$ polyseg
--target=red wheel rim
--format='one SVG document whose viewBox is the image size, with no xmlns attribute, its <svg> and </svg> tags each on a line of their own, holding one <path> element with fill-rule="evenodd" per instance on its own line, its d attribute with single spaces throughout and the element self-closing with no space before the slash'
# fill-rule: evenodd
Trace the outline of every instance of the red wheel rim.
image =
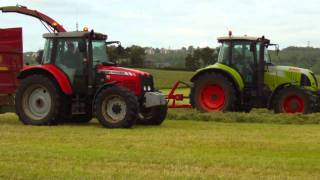
<svg viewBox="0 0 320 180">
<path fill-rule="evenodd" d="M 305 104 L 304 101 L 301 97 L 294 95 L 290 96 L 289 96 L 285 98 L 283 102 L 282 107 L 284 111 L 284 112 L 289 113 L 303 113 L 305 108 Z"/>
<path fill-rule="evenodd" d="M 200 93 L 199 101 L 201 106 L 207 111 L 219 111 L 224 106 L 226 99 L 225 92 L 223 88 L 219 85 L 215 85 L 211 84 L 212 85 L 207 85 L 203 87 Z"/>
</svg>

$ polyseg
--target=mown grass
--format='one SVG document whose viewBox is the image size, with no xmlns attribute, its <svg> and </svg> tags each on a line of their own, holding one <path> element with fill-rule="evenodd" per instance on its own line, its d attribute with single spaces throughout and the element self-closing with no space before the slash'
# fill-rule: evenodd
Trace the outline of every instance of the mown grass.
<svg viewBox="0 0 320 180">
<path fill-rule="evenodd" d="M 15 115 L 11 114 L 0 115 L 0 179 L 221 179 L 316 179 L 320 177 L 320 125 L 287 125 L 265 124 L 230 123 L 201 122 L 184 120 L 178 121 L 166 120 L 162 126 L 156 127 L 137 126 L 132 129 L 104 129 L 95 121 L 87 125 L 64 125 L 52 127 L 41 127 L 25 126 L 20 123 Z"/>
<path fill-rule="evenodd" d="M 131 129 L 103 129 L 96 120 L 84 125 L 74 124 L 46 127 L 23 126 L 14 114 L 8 114 L 0 115 L 0 179 L 155 179 L 320 179 L 320 125 L 320 114 L 304 115 L 277 115 L 267 110 L 255 110 L 251 113 L 222 113 L 202 114 L 194 110 L 186 109 L 182 110 L 170 110 L 166 121 L 159 127 L 137 126 Z M 178 77 L 175 71 L 171 73 L 159 70 L 147 70 L 155 75 L 156 83 L 167 94 L 174 81 L 180 79 L 188 81 L 191 73 L 182 72 Z M 179 89 L 178 92 L 188 94 L 189 89 Z"/>
<path fill-rule="evenodd" d="M 169 111 L 168 116 L 169 119 L 180 120 L 208 121 L 218 122 L 231 123 L 255 123 L 278 124 L 320 124 L 320 113 L 310 114 L 306 115 L 302 114 L 274 114 L 273 112 L 266 109 L 254 109 L 249 113 L 228 112 L 226 113 L 221 112 L 211 113 L 199 113 L 198 111 L 191 109 L 173 109 Z"/>
<path fill-rule="evenodd" d="M 209 121 L 231 123 L 265 123 L 288 124 L 320 124 L 320 113 L 311 114 L 307 115 L 301 114 L 275 114 L 271 111 L 266 109 L 254 109 L 249 113 L 243 113 L 231 112 L 225 113 L 221 112 L 211 113 L 201 113 L 196 110 L 192 109 L 171 109 L 168 114 L 168 119 L 181 120 Z M 191 90 L 186 88 L 180 88 L 182 89 L 177 89 L 176 93 L 181 94 L 188 96 Z M 183 101 L 177 101 L 176 104 L 188 104 L 190 99 L 186 99 Z M 161 91 L 165 94 L 169 94 L 170 90 L 168 89 L 162 89 Z M 173 101 L 168 101 L 170 105 Z"/>
</svg>

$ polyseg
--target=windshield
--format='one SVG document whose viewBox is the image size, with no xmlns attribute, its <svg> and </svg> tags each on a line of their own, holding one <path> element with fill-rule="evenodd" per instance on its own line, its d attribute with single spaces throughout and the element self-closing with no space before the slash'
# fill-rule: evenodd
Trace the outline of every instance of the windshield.
<svg viewBox="0 0 320 180">
<path fill-rule="evenodd" d="M 93 66 L 95 67 L 97 65 L 105 63 L 110 63 L 109 59 L 107 55 L 106 46 L 105 41 L 99 40 L 93 40 L 92 42 L 93 58 Z"/>
<path fill-rule="evenodd" d="M 218 62 L 224 64 L 229 64 L 229 47 L 230 47 L 229 43 L 225 42 L 221 45 L 218 58 Z"/>
</svg>

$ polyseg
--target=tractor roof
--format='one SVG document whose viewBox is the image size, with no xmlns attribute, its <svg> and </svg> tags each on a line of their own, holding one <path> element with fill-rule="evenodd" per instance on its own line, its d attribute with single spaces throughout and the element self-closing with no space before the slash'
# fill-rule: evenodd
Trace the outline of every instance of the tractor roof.
<svg viewBox="0 0 320 180">
<path fill-rule="evenodd" d="M 219 37 L 218 40 L 219 42 L 226 41 L 237 41 L 235 40 L 244 41 L 257 41 L 262 38 L 250 36 L 226 36 L 224 37 Z M 267 40 L 266 38 L 265 40 Z"/>
<path fill-rule="evenodd" d="M 46 38 L 82 38 L 89 37 L 91 32 L 81 31 L 75 31 L 73 32 L 65 32 L 53 33 L 49 33 L 43 34 L 43 37 Z M 106 35 L 99 33 L 94 32 L 94 35 L 96 39 L 107 39 L 107 35 Z"/>
</svg>

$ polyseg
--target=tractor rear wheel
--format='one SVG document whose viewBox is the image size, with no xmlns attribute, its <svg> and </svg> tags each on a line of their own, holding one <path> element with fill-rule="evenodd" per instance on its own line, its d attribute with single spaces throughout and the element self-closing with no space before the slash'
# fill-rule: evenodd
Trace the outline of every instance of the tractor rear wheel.
<svg viewBox="0 0 320 180">
<path fill-rule="evenodd" d="M 45 76 L 41 75 L 32 75 L 22 80 L 16 94 L 15 104 L 16 112 L 19 117 L 20 121 L 27 125 L 54 125 L 58 123 L 57 119 L 60 109 L 61 92 L 54 82 L 50 79 Z"/>
<path fill-rule="evenodd" d="M 212 72 L 210 73 L 206 73 L 202 75 L 195 80 L 194 85 L 191 89 L 190 99 L 191 105 L 202 112 L 208 112 L 227 111 L 231 111 L 235 110 L 236 100 L 236 90 L 232 82 L 229 81 L 229 79 L 222 75 L 217 73 Z"/>
<path fill-rule="evenodd" d="M 104 127 L 111 128 L 129 128 L 133 126 L 135 122 L 138 115 L 138 101 L 135 95 L 130 91 L 123 87 L 113 86 L 108 88 L 101 91 L 97 96 L 94 106 L 96 116 L 99 121 Z"/>
<path fill-rule="evenodd" d="M 308 113 L 312 113 L 313 107 L 311 97 L 306 91 L 297 87 L 292 86 L 282 89 L 275 98 L 274 103 L 275 107 L 274 108 L 274 112 L 277 113 L 304 113 L 304 114 Z"/>
<path fill-rule="evenodd" d="M 167 106 L 158 106 L 154 107 L 142 110 L 141 111 L 139 114 L 138 122 L 137 122 L 138 124 L 147 125 L 161 125 L 164 120 L 166 119 L 168 108 Z"/>
</svg>

